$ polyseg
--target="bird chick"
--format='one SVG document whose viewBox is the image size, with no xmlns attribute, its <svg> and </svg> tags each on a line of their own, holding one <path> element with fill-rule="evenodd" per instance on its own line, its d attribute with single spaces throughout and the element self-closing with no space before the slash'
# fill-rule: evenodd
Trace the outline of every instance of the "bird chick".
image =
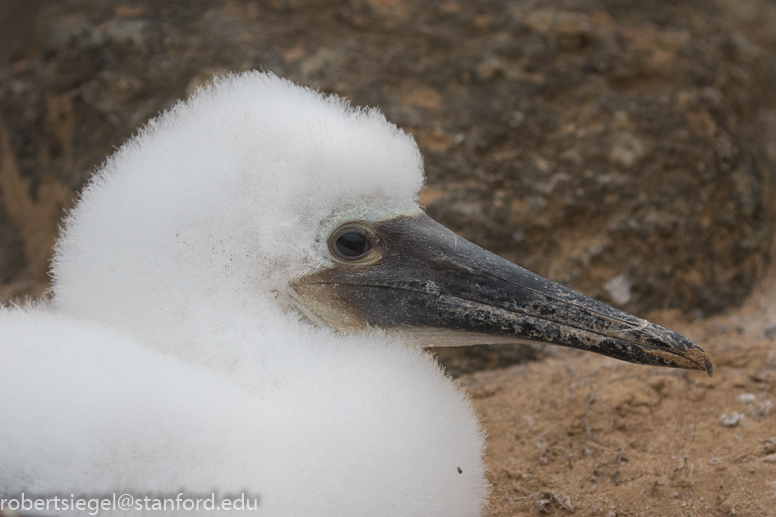
<svg viewBox="0 0 776 517">
<path fill-rule="evenodd" d="M 253 72 L 221 78 L 151 122 L 100 167 L 66 221 L 53 263 L 51 305 L 0 310 L 0 353 L 4 359 L 0 383 L 0 495 L 197 492 L 250 493 L 260 497 L 259 514 L 270 516 L 480 516 L 487 499 L 483 434 L 469 400 L 421 347 L 483 343 L 541 342 L 584 349 L 636 363 L 711 370 L 709 357 L 689 340 L 669 330 L 580 295 L 483 250 L 432 221 L 417 204 L 424 178 L 422 159 L 415 142 L 374 109 L 353 109 L 345 102 L 264 73 Z"/>
</svg>

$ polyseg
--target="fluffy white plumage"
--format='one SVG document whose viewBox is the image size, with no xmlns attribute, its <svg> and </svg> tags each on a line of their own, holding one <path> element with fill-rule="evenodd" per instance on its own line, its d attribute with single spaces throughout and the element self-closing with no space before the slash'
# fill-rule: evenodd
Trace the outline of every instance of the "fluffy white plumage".
<svg viewBox="0 0 776 517">
<path fill-rule="evenodd" d="M 52 306 L 45 308 L 0 310 L 0 494 L 167 493 L 175 491 L 260 494 L 260 516 L 479 515 L 487 497 L 483 458 L 483 437 L 469 401 L 423 350 L 376 331 L 347 337 L 305 322 L 291 306 L 288 282 L 330 263 L 325 237 L 341 223 L 354 218 L 373 221 L 419 212 L 415 197 L 423 182 L 422 161 L 414 141 L 373 110 L 354 110 L 342 102 L 261 72 L 225 77 L 152 122 L 103 164 L 66 222 L 53 265 Z"/>
</svg>

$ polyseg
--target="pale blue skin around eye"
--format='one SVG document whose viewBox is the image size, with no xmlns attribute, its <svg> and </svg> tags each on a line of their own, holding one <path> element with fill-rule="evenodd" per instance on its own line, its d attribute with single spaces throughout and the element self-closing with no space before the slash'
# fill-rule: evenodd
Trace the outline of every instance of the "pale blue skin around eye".
<svg viewBox="0 0 776 517">
<path fill-rule="evenodd" d="M 368 225 L 402 216 L 414 216 L 424 212 L 416 203 L 407 203 L 405 204 L 382 205 L 372 206 L 356 207 L 340 211 L 323 221 L 316 243 L 320 256 L 326 257 L 325 261 L 333 266 L 333 260 L 328 249 L 328 240 L 330 235 L 344 224 L 351 223 L 364 223 Z"/>
</svg>

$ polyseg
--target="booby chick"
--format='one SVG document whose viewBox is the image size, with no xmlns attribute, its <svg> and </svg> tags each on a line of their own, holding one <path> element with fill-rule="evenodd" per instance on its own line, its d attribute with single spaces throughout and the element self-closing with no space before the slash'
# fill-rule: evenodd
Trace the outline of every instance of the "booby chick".
<svg viewBox="0 0 776 517">
<path fill-rule="evenodd" d="M 484 438 L 469 400 L 421 347 L 427 345 L 533 341 L 579 348 L 637 363 L 712 370 L 705 352 L 680 335 L 587 298 L 480 249 L 427 217 L 417 203 L 424 176 L 421 156 L 414 141 L 375 110 L 353 109 L 340 99 L 303 88 L 269 74 L 253 72 L 222 78 L 151 122 L 100 167 L 66 221 L 53 264 L 51 306 L 0 310 L 0 495 L 211 492 L 259 495 L 259 516 L 476 516 L 482 513 L 488 494 L 483 458 Z"/>
</svg>

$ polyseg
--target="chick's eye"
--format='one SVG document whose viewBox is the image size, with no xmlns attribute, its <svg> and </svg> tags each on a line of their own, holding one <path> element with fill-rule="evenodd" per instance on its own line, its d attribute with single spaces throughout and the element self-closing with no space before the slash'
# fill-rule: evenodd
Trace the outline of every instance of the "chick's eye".
<svg viewBox="0 0 776 517">
<path fill-rule="evenodd" d="M 371 248 L 371 243 L 365 236 L 353 232 L 343 234 L 335 241 L 335 245 L 338 251 L 345 257 L 352 258 L 356 258 L 361 256 L 368 252 Z"/>
</svg>

